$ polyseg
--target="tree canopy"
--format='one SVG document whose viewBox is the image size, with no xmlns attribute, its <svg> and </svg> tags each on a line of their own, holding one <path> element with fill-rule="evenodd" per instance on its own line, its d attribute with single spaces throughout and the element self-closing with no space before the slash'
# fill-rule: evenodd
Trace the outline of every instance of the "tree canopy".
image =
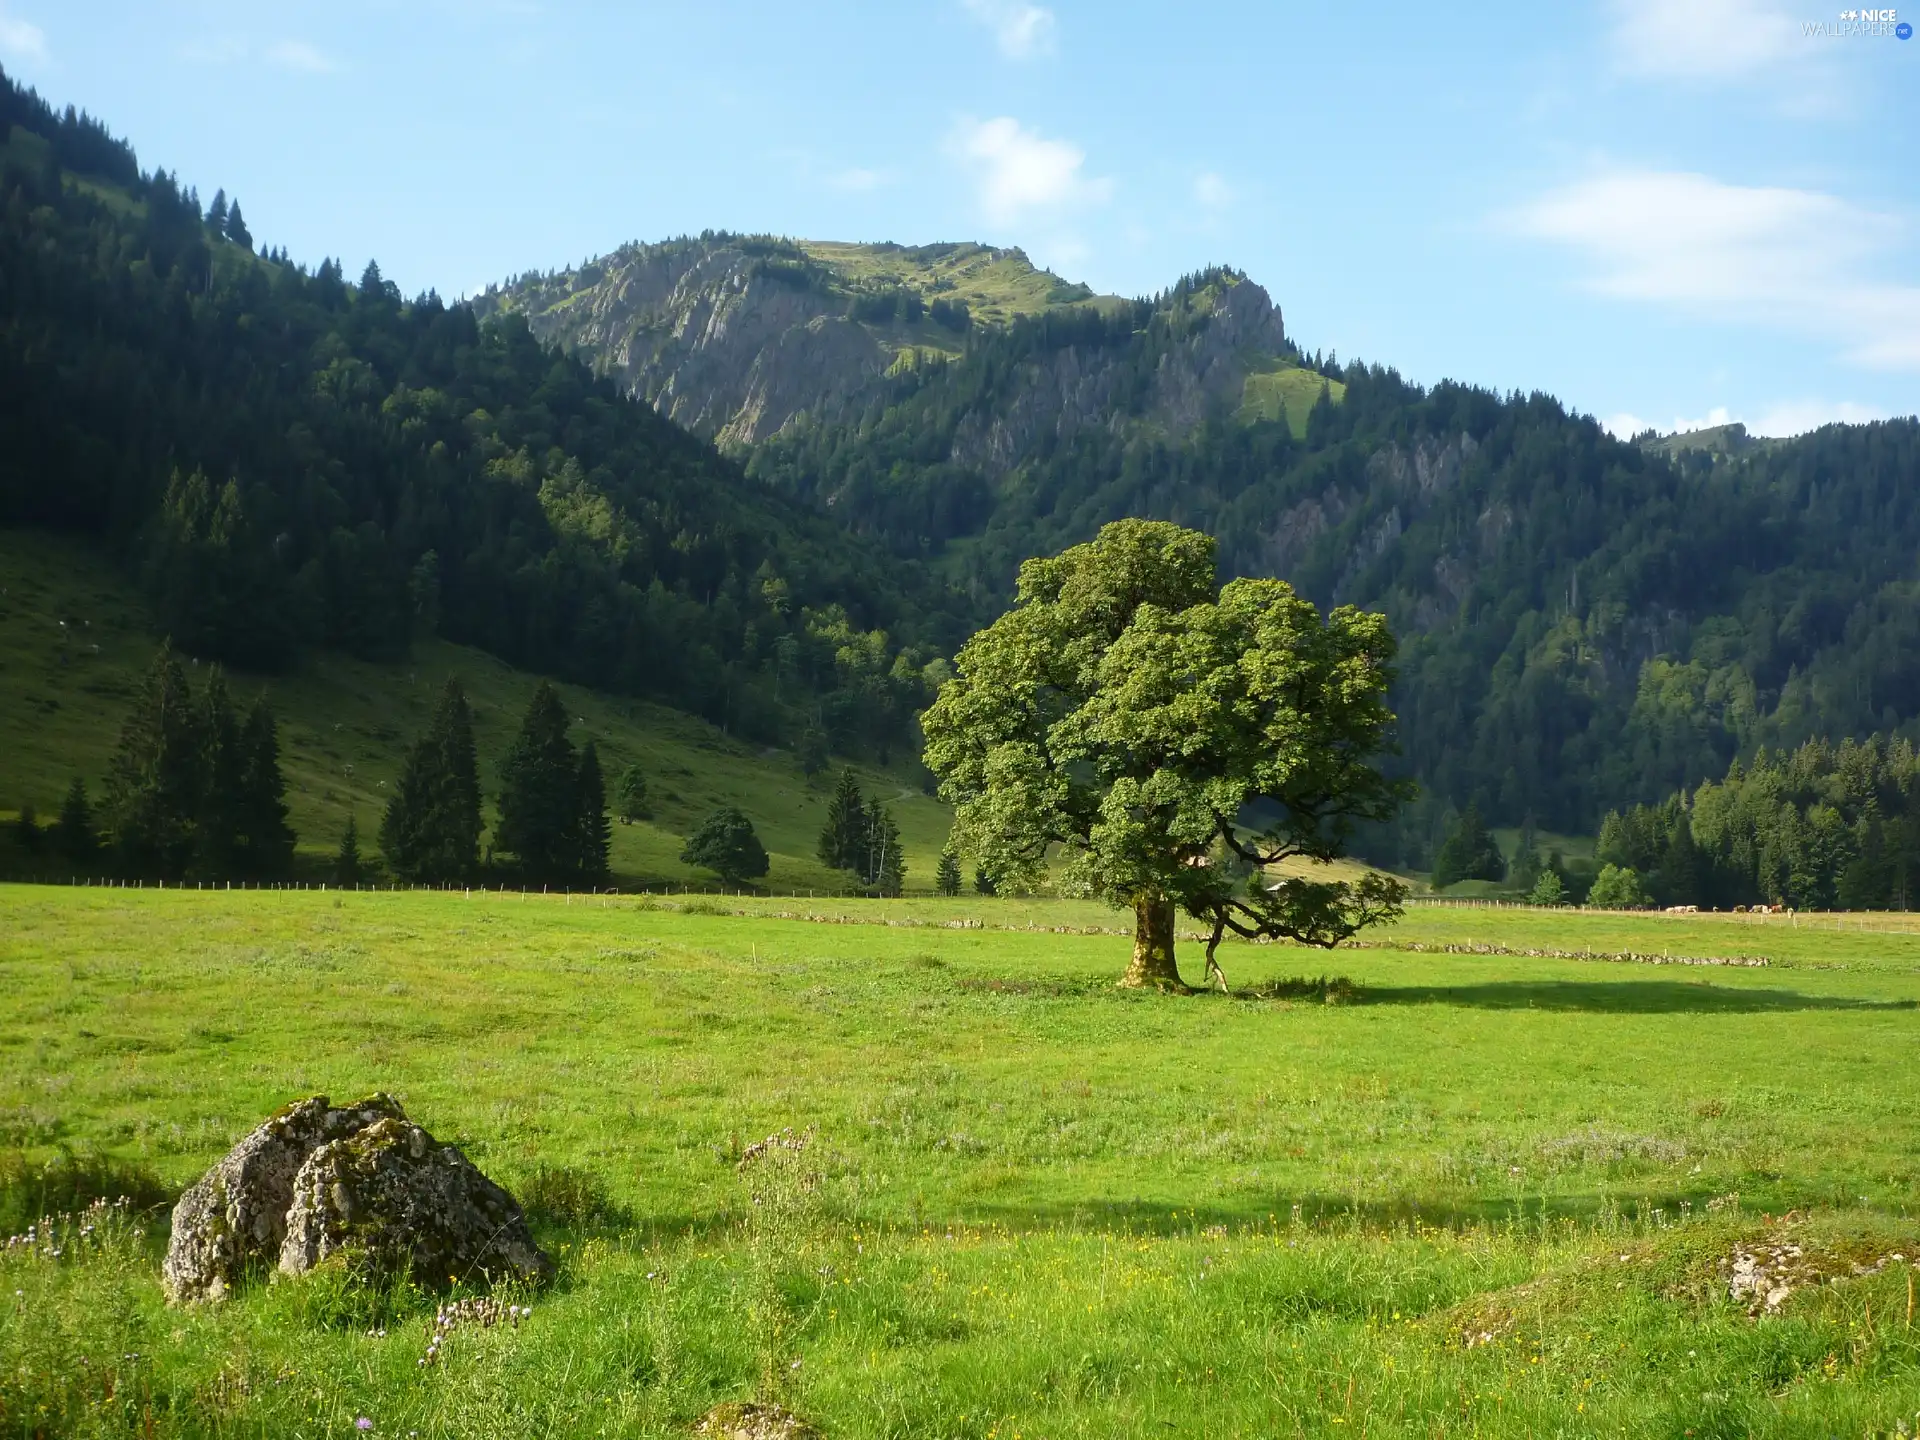
<svg viewBox="0 0 1920 1440">
<path fill-rule="evenodd" d="M 1217 587 L 1213 539 L 1170 523 L 1129 520 L 1107 525 L 1092 542 L 1022 565 L 1015 607 L 966 644 L 923 724 L 927 763 L 956 812 L 954 838 L 1000 886 L 1040 881 L 1057 846 L 1059 886 L 1136 910 L 1135 953 L 1126 984 L 1180 987 L 1172 936 L 1175 907 L 1209 925 L 1208 973 L 1218 973 L 1214 952 L 1225 932 L 1330 946 L 1397 911 L 1403 887 L 1375 873 L 1355 881 L 1275 875 L 1270 868 L 1291 860 L 1329 861 L 1342 856 L 1356 824 L 1389 818 L 1408 788 L 1380 772 L 1394 718 L 1385 703 L 1395 645 L 1383 618 L 1343 606 L 1325 617 L 1281 581 L 1238 579 Z"/>
</svg>

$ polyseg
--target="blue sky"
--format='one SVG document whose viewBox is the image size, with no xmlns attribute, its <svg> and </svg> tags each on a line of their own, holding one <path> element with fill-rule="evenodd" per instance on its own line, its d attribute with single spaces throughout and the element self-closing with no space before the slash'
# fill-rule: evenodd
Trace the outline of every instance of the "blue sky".
<svg viewBox="0 0 1920 1440">
<path fill-rule="evenodd" d="M 565 4 L 549 0 L 335 0 L 331 3 L 0 0 L 0 62 L 57 102 L 87 107 L 209 198 L 217 185 L 240 197 L 254 235 L 310 263 L 335 254 L 355 272 L 370 255 L 406 290 L 461 294 L 525 269 L 558 267 L 624 242 L 715 228 L 911 243 L 968 238 L 1022 246 L 1038 261 L 1102 290 L 1147 294 L 1208 263 L 1232 263 L 1269 288 L 1301 344 L 1395 365 L 1412 378 L 1548 391 L 1622 429 L 1740 419 L 1766 434 L 1920 409 L 1920 40 L 1850 33 L 1838 7 L 1801 0 L 1444 5 L 920 0 L 915 3 Z"/>
</svg>

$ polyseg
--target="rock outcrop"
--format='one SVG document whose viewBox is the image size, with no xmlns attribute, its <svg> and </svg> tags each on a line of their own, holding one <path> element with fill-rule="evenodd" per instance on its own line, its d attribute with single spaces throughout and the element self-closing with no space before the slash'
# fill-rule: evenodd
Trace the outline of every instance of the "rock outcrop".
<svg viewBox="0 0 1920 1440">
<path fill-rule="evenodd" d="M 393 1096 L 377 1094 L 338 1108 L 322 1095 L 290 1104 L 244 1138 L 182 1197 L 175 1209 L 162 1283 L 169 1303 L 222 1299 L 250 1272 L 275 1265 L 296 1274 L 339 1252 L 352 1252 L 383 1274 L 410 1267 L 423 1277 L 545 1279 L 552 1265 L 532 1241 L 519 1206 L 451 1145 L 442 1145 L 409 1120 Z"/>
<path fill-rule="evenodd" d="M 170 1244 L 163 1268 L 163 1288 L 172 1303 L 224 1297 L 246 1270 L 277 1260 L 284 1238 L 297 1175 L 309 1156 L 324 1143 L 356 1133 L 379 1120 L 404 1115 L 399 1104 L 388 1095 L 377 1094 L 347 1106 L 333 1107 L 324 1095 L 289 1104 L 248 1135 L 181 1197 L 173 1213 Z"/>
<path fill-rule="evenodd" d="M 512 1279 L 537 1283 L 552 1277 L 552 1262 L 533 1242 L 520 1206 L 508 1192 L 484 1176 L 455 1145 L 436 1142 L 423 1128 L 401 1117 L 380 1119 L 362 1131 L 316 1148 L 296 1177 L 278 1264 L 283 1273 L 300 1274 L 339 1253 L 382 1274 L 410 1272 L 425 1283 Z"/>
</svg>

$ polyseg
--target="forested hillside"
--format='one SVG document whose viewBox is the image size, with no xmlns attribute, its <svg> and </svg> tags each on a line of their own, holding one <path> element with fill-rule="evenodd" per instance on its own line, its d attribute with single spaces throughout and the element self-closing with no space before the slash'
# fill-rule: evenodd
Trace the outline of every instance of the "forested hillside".
<svg viewBox="0 0 1920 1440">
<path fill-rule="evenodd" d="M 1385 610 L 1403 642 L 1397 706 L 1404 762 L 1428 792 L 1395 834 L 1374 837 L 1376 858 L 1418 864 L 1429 856 L 1447 810 L 1475 802 L 1490 821 L 1591 833 L 1604 811 L 1722 774 L 1733 755 L 1818 737 L 1913 731 L 1920 706 L 1916 556 L 1920 556 L 1920 429 L 1911 421 L 1830 428 L 1791 442 L 1623 443 L 1551 397 L 1409 383 L 1390 369 L 1305 354 L 1285 333 L 1264 291 L 1235 271 L 1194 275 L 1150 302 L 1088 301 L 969 327 L 956 357 L 914 355 L 855 398 L 826 396 L 751 447 L 747 470 L 905 556 L 925 556 L 983 601 L 1004 596 L 1019 559 L 1086 539 L 1104 522 L 1129 514 L 1167 518 L 1215 533 L 1230 571 L 1288 578 L 1316 600 Z M 578 354 L 594 354 L 591 332 L 566 331 Z"/>
<path fill-rule="evenodd" d="M 951 598 L 924 570 L 894 562 L 801 502 L 771 494 L 703 443 L 538 342 L 516 316 L 488 322 L 431 294 L 406 301 L 372 264 L 353 282 L 330 260 L 310 272 L 279 251 L 258 252 L 238 200 L 203 202 L 164 170 L 142 172 L 132 150 L 84 115 L 59 114 L 0 75 L 0 524 L 53 526 L 93 536 L 146 586 L 161 626 L 187 652 L 262 670 L 283 667 L 308 646 L 391 659 L 428 634 L 480 646 L 513 663 L 616 692 L 647 695 L 699 713 L 740 734 L 789 743 L 815 725 L 843 746 L 877 752 L 912 736 L 911 714 L 930 696 L 926 668 L 967 632 Z"/>
</svg>

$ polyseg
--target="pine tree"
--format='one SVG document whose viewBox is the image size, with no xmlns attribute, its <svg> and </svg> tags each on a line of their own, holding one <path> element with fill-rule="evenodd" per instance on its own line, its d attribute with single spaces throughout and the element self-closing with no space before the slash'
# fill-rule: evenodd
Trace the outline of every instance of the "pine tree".
<svg viewBox="0 0 1920 1440">
<path fill-rule="evenodd" d="M 495 846 L 514 855 L 519 873 L 528 880 L 544 882 L 570 880 L 577 874 L 579 858 L 579 760 L 567 733 L 571 721 L 557 692 L 544 680 L 534 691 L 520 730 L 502 763 Z"/>
<path fill-rule="evenodd" d="M 1448 834 L 1436 854 L 1431 877 L 1432 888 L 1439 891 L 1463 879 L 1501 880 L 1505 874 L 1505 864 L 1497 844 L 1482 822 L 1476 806 L 1470 803 L 1467 810 Z"/>
<path fill-rule="evenodd" d="M 333 873 L 334 883 L 341 886 L 357 885 L 362 878 L 363 864 L 359 849 L 356 820 L 350 813 L 334 860 Z"/>
<path fill-rule="evenodd" d="M 458 679 L 449 679 L 427 730 L 409 751 L 400 781 L 388 803 L 380 831 L 380 846 L 391 868 L 400 877 L 414 882 L 441 883 L 467 878 L 477 867 L 481 828 L 480 793 L 470 708 Z"/>
<path fill-rule="evenodd" d="M 803 731 L 796 747 L 796 755 L 804 776 L 809 779 L 826 769 L 830 758 L 826 734 L 816 725 L 810 722 Z"/>
<path fill-rule="evenodd" d="M 973 881 L 973 889 L 980 895 L 990 897 L 998 895 L 998 883 L 992 873 L 983 866 L 976 866 Z"/>
<path fill-rule="evenodd" d="M 199 808 L 194 822 L 193 869 L 209 879 L 236 878 L 249 873 L 243 856 L 242 788 L 243 746 L 224 675 L 219 666 L 209 666 L 200 697 Z"/>
<path fill-rule="evenodd" d="M 644 772 L 636 762 L 625 767 L 618 782 L 616 812 L 621 824 L 631 824 L 650 815 L 647 784 Z"/>
<path fill-rule="evenodd" d="M 225 227 L 225 234 L 228 239 L 248 250 L 252 249 L 252 236 L 242 217 L 240 205 L 236 197 L 230 206 Z"/>
<path fill-rule="evenodd" d="M 71 782 L 53 832 L 53 839 L 56 853 L 75 867 L 83 869 L 96 858 L 99 844 L 92 811 L 83 779 L 76 776 Z"/>
<path fill-rule="evenodd" d="M 42 836 L 35 806 L 30 802 L 22 802 L 15 823 L 16 840 L 21 850 L 28 856 L 38 855 Z"/>
<path fill-rule="evenodd" d="M 280 767 L 276 718 L 263 697 L 251 707 L 238 738 L 240 757 L 236 814 L 238 819 L 237 846 L 247 873 L 256 878 L 279 878 L 290 870 L 297 836 L 288 823 L 284 778 Z"/>
<path fill-rule="evenodd" d="M 944 897 L 956 897 L 961 889 L 962 875 L 958 856 L 951 842 L 941 850 L 936 877 L 936 891 Z"/>
<path fill-rule="evenodd" d="M 228 202 L 223 188 L 217 190 L 215 196 L 208 209 L 206 216 L 206 224 L 215 236 L 225 236 L 228 217 Z"/>
<path fill-rule="evenodd" d="M 192 859 L 202 763 L 200 708 L 194 704 L 185 676 L 169 645 L 164 642 L 145 676 L 109 767 L 102 815 L 117 863 L 127 874 L 172 879 L 184 875 Z"/>
<path fill-rule="evenodd" d="M 590 739 L 582 749 L 576 787 L 577 802 L 575 870 L 582 882 L 592 885 L 604 885 L 610 877 L 611 824 L 607 812 L 604 781 L 595 742 Z"/>
<path fill-rule="evenodd" d="M 816 853 L 822 864 L 832 869 L 849 870 L 864 878 L 868 837 L 866 803 L 853 769 L 843 769 L 828 803 L 826 819 L 820 834 Z"/>
</svg>

